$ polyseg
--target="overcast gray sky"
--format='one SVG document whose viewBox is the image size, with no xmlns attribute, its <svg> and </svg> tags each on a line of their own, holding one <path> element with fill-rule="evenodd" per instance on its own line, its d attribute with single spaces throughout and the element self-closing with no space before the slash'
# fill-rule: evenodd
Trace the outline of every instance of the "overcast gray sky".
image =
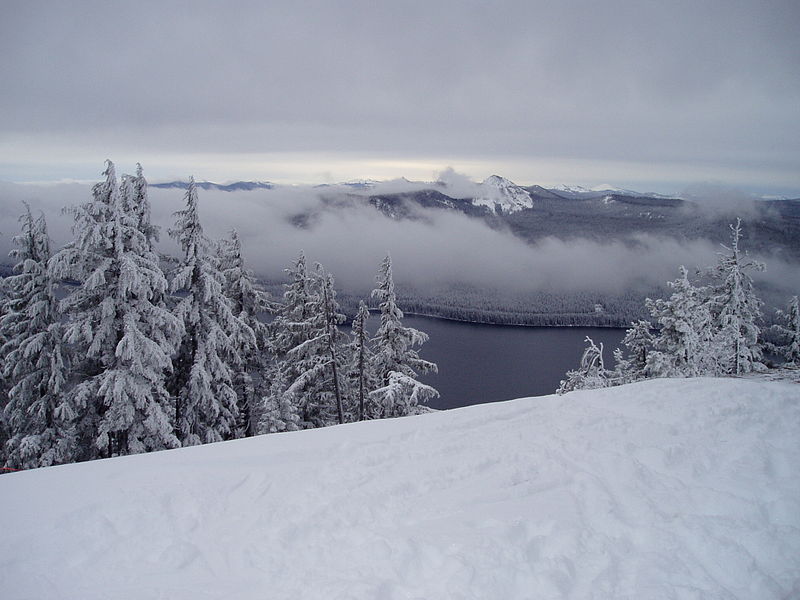
<svg viewBox="0 0 800 600">
<path fill-rule="evenodd" d="M 210 180 L 261 179 L 283 182 L 317 182 L 363 178 L 432 179 L 448 165 L 479 180 L 495 172 L 523 184 L 612 184 L 647 191 L 677 191 L 694 182 L 706 181 L 774 193 L 800 193 L 800 2 L 788 1 L 541 2 L 465 1 L 184 2 L 98 1 L 47 2 L 4 0 L 0 5 L 0 180 L 15 181 L 97 178 L 107 157 L 129 172 L 139 160 L 152 180 L 194 176 Z"/>
</svg>

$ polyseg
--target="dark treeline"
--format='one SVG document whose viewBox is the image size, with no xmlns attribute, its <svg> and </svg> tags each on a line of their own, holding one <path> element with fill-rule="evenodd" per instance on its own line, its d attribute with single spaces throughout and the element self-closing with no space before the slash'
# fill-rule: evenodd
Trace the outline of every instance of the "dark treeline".
<svg viewBox="0 0 800 600">
<path fill-rule="evenodd" d="M 382 261 L 372 295 L 380 322 L 374 337 L 365 328 L 371 313 L 361 301 L 349 335 L 340 329 L 345 320 L 337 300 L 333 276 L 318 263 L 308 268 L 303 252 L 286 271 L 289 280 L 279 298 L 269 296 L 245 267 L 238 235 L 215 242 L 205 236 L 199 215 L 197 189 L 191 181 L 185 193 L 185 205 L 168 231 L 181 248 L 181 257 L 160 257 L 155 250 L 160 228 L 151 223 L 147 184 L 139 165 L 135 175 L 116 176 L 114 165 L 108 160 L 104 181 L 95 185 L 87 203 L 66 209 L 74 216 L 74 240 L 52 253 L 44 216 L 34 217 L 27 205 L 11 257 L 16 261 L 12 274 L 2 280 L 0 303 L 0 405 L 0 458 L 7 468 L 29 468 L 144 452 L 360 420 L 401 416 L 417 412 L 437 391 L 417 381 L 417 374 L 436 370 L 436 365 L 420 358 L 415 349 L 427 340 L 427 334 L 402 325 L 403 314 L 397 305 L 390 257 Z"/>
<path fill-rule="evenodd" d="M 625 291 L 614 294 L 583 291 L 565 292 L 492 290 L 465 285 L 457 285 L 429 290 L 397 285 L 396 295 L 398 304 L 405 313 L 483 324 L 550 327 L 556 326 L 625 327 L 633 320 L 645 318 L 648 314 L 642 303 L 646 294 L 634 291 Z M 352 315 L 357 312 L 361 297 L 343 291 L 338 297 L 344 314 Z M 281 287 L 282 283 L 271 281 L 265 283 L 265 288 L 275 294 Z M 376 304 L 368 300 L 369 309 L 377 309 Z M 648 290 L 648 294 L 654 294 L 658 289 Z"/>
</svg>

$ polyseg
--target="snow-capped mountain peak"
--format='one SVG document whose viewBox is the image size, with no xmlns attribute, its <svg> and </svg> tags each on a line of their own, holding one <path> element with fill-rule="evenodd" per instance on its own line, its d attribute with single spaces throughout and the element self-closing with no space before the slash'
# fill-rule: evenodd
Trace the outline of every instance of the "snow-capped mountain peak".
<svg viewBox="0 0 800 600">
<path fill-rule="evenodd" d="M 533 200 L 529 192 L 507 179 L 497 175 L 492 175 L 479 184 L 479 196 L 473 199 L 474 204 L 488 207 L 496 212 L 506 214 L 515 212 L 520 210 L 533 208 Z"/>
</svg>

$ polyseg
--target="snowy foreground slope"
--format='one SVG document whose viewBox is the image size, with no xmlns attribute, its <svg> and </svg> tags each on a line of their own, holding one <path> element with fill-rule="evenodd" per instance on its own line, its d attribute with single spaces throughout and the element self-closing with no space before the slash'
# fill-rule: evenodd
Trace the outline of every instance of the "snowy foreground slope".
<svg viewBox="0 0 800 600">
<path fill-rule="evenodd" d="M 229 599 L 602 598 L 800 598 L 800 384 L 721 379 L 655 380 L 619 388 L 519 400 L 394 420 L 355 424 L 0 476 L 0 597 L 70 599 Z"/>
</svg>

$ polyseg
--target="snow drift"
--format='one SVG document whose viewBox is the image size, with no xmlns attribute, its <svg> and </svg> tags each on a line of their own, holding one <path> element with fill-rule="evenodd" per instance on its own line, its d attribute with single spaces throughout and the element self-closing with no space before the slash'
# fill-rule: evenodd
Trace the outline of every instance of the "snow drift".
<svg viewBox="0 0 800 600">
<path fill-rule="evenodd" d="M 322 598 L 483 598 L 784 598 L 800 596 L 800 386 L 792 383 L 725 379 L 653 380 L 623 387 L 512 401 L 399 419 L 354 424 L 11 474 L 0 478 L 2 544 L 0 548 L 0 597 L 77 599 Z"/>
</svg>

